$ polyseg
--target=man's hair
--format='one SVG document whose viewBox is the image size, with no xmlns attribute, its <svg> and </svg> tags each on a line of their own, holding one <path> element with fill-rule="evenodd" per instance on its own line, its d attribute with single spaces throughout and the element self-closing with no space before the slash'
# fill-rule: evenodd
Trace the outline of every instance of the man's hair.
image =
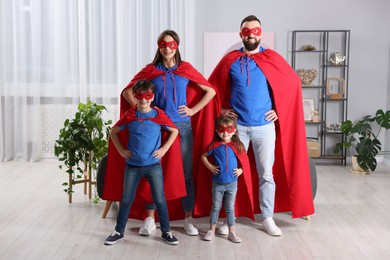
<svg viewBox="0 0 390 260">
<path fill-rule="evenodd" d="M 240 25 L 241 28 L 242 26 L 245 22 L 254 21 L 258 21 L 260 24 L 261 26 L 261 22 L 260 21 L 257 17 L 253 15 L 248 15 L 250 16 L 245 17 L 242 21 Z"/>
<path fill-rule="evenodd" d="M 145 79 L 140 79 L 142 80 L 137 81 L 132 88 L 133 93 L 136 93 L 140 91 L 149 91 L 153 93 L 155 92 L 155 88 L 154 84 L 150 81 Z"/>
<path fill-rule="evenodd" d="M 165 37 L 169 35 L 170 36 L 176 41 L 178 46 L 179 46 L 180 42 L 180 39 L 178 35 L 175 31 L 171 30 L 164 30 L 159 36 L 157 40 L 157 44 Z M 161 55 L 159 47 L 158 47 L 154 58 L 151 64 L 156 65 L 162 63 L 163 59 L 162 55 Z M 181 57 L 180 52 L 178 47 L 176 50 L 176 52 L 174 58 L 175 62 L 177 65 L 181 63 Z"/>
</svg>

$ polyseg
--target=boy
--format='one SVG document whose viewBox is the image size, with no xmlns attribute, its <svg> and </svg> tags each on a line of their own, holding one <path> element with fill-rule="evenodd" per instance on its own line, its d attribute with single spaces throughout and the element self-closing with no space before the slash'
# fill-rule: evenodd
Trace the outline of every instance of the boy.
<svg viewBox="0 0 390 260">
<path fill-rule="evenodd" d="M 130 209 L 135 197 L 136 190 L 141 178 L 144 177 L 148 180 L 152 193 L 153 201 L 155 202 L 160 220 L 160 224 L 162 233 L 162 239 L 170 245 L 177 245 L 179 242 L 170 230 L 168 211 L 164 193 L 163 180 L 163 175 L 160 160 L 168 150 L 178 135 L 178 131 L 172 122 L 163 111 L 157 108 L 152 108 L 151 104 L 154 98 L 154 86 L 149 80 L 140 80 L 133 86 L 133 94 L 137 102 L 136 106 L 128 110 L 113 127 L 110 132 L 110 137 L 118 152 L 126 161 L 126 166 L 124 174 L 124 188 L 117 218 L 117 223 L 114 231 L 105 241 L 105 245 L 111 245 L 122 239 L 129 214 Z M 129 139 L 126 149 L 122 146 L 118 133 L 123 130 L 128 131 Z M 161 147 L 161 128 L 170 132 L 169 137 Z"/>
</svg>

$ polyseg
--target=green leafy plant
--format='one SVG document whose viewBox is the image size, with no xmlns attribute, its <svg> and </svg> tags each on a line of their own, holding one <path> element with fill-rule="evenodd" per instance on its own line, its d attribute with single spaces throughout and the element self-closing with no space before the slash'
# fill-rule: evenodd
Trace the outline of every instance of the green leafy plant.
<svg viewBox="0 0 390 260">
<path fill-rule="evenodd" d="M 54 153 L 63 164 L 59 165 L 60 169 L 65 165 L 69 176 L 69 181 L 61 184 L 68 187 L 63 190 L 69 194 L 69 203 L 72 202 L 73 185 L 80 183 L 85 183 L 84 191 L 86 194 L 86 184 L 89 183 L 90 187 L 90 200 L 91 198 L 91 193 L 92 175 L 96 170 L 101 159 L 107 152 L 108 148 L 108 137 L 112 120 L 103 120 L 102 116 L 102 112 L 107 109 L 103 106 L 90 101 L 86 104 L 80 103 L 73 119 L 66 119 L 63 127 L 60 131 L 59 137 L 54 146 Z"/>
<path fill-rule="evenodd" d="M 377 161 L 375 157 L 377 155 L 381 152 L 382 144 L 378 138 L 379 134 L 382 129 L 390 129 L 390 110 L 385 112 L 381 109 L 378 109 L 375 116 L 369 115 L 364 116 L 362 119 L 354 123 L 349 120 L 342 122 L 341 127 L 341 131 L 345 136 L 345 141 L 336 144 L 335 152 L 338 153 L 344 148 L 354 148 L 357 154 L 357 161 L 360 167 L 361 168 L 366 171 L 370 170 L 373 171 L 377 168 Z M 378 129 L 374 134 L 373 125 L 378 125 Z"/>
</svg>

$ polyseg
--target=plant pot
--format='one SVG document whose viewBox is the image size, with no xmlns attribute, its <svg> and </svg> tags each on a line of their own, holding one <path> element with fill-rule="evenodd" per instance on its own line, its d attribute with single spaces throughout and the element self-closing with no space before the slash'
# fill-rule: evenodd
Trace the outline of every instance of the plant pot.
<svg viewBox="0 0 390 260">
<path fill-rule="evenodd" d="M 357 161 L 357 157 L 358 156 L 354 155 L 352 157 L 352 168 L 351 172 L 359 174 L 368 174 L 369 172 L 370 171 L 366 171 L 362 169 L 359 165 Z"/>
</svg>

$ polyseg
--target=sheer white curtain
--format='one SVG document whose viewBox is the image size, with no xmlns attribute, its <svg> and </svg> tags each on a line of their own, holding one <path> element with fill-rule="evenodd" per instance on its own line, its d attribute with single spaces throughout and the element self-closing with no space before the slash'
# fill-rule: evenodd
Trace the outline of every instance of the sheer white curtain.
<svg viewBox="0 0 390 260">
<path fill-rule="evenodd" d="M 160 32 L 169 28 L 177 31 L 181 38 L 180 50 L 186 60 L 191 61 L 194 56 L 193 50 L 194 38 L 194 0 L 116 0 L 10 0 L 0 0 L 0 52 L 1 56 L 0 73 L 0 161 L 13 160 L 35 161 L 43 157 L 44 153 L 49 151 L 49 157 L 54 157 L 52 150 L 56 136 L 48 137 L 53 130 L 57 134 L 65 116 L 73 116 L 73 111 L 68 111 L 70 107 L 75 110 L 78 103 L 90 100 L 104 105 L 110 109 L 109 117 L 116 120 L 118 115 L 111 111 L 117 110 L 119 93 L 139 69 L 151 61 L 157 48 L 156 40 Z"/>
</svg>

